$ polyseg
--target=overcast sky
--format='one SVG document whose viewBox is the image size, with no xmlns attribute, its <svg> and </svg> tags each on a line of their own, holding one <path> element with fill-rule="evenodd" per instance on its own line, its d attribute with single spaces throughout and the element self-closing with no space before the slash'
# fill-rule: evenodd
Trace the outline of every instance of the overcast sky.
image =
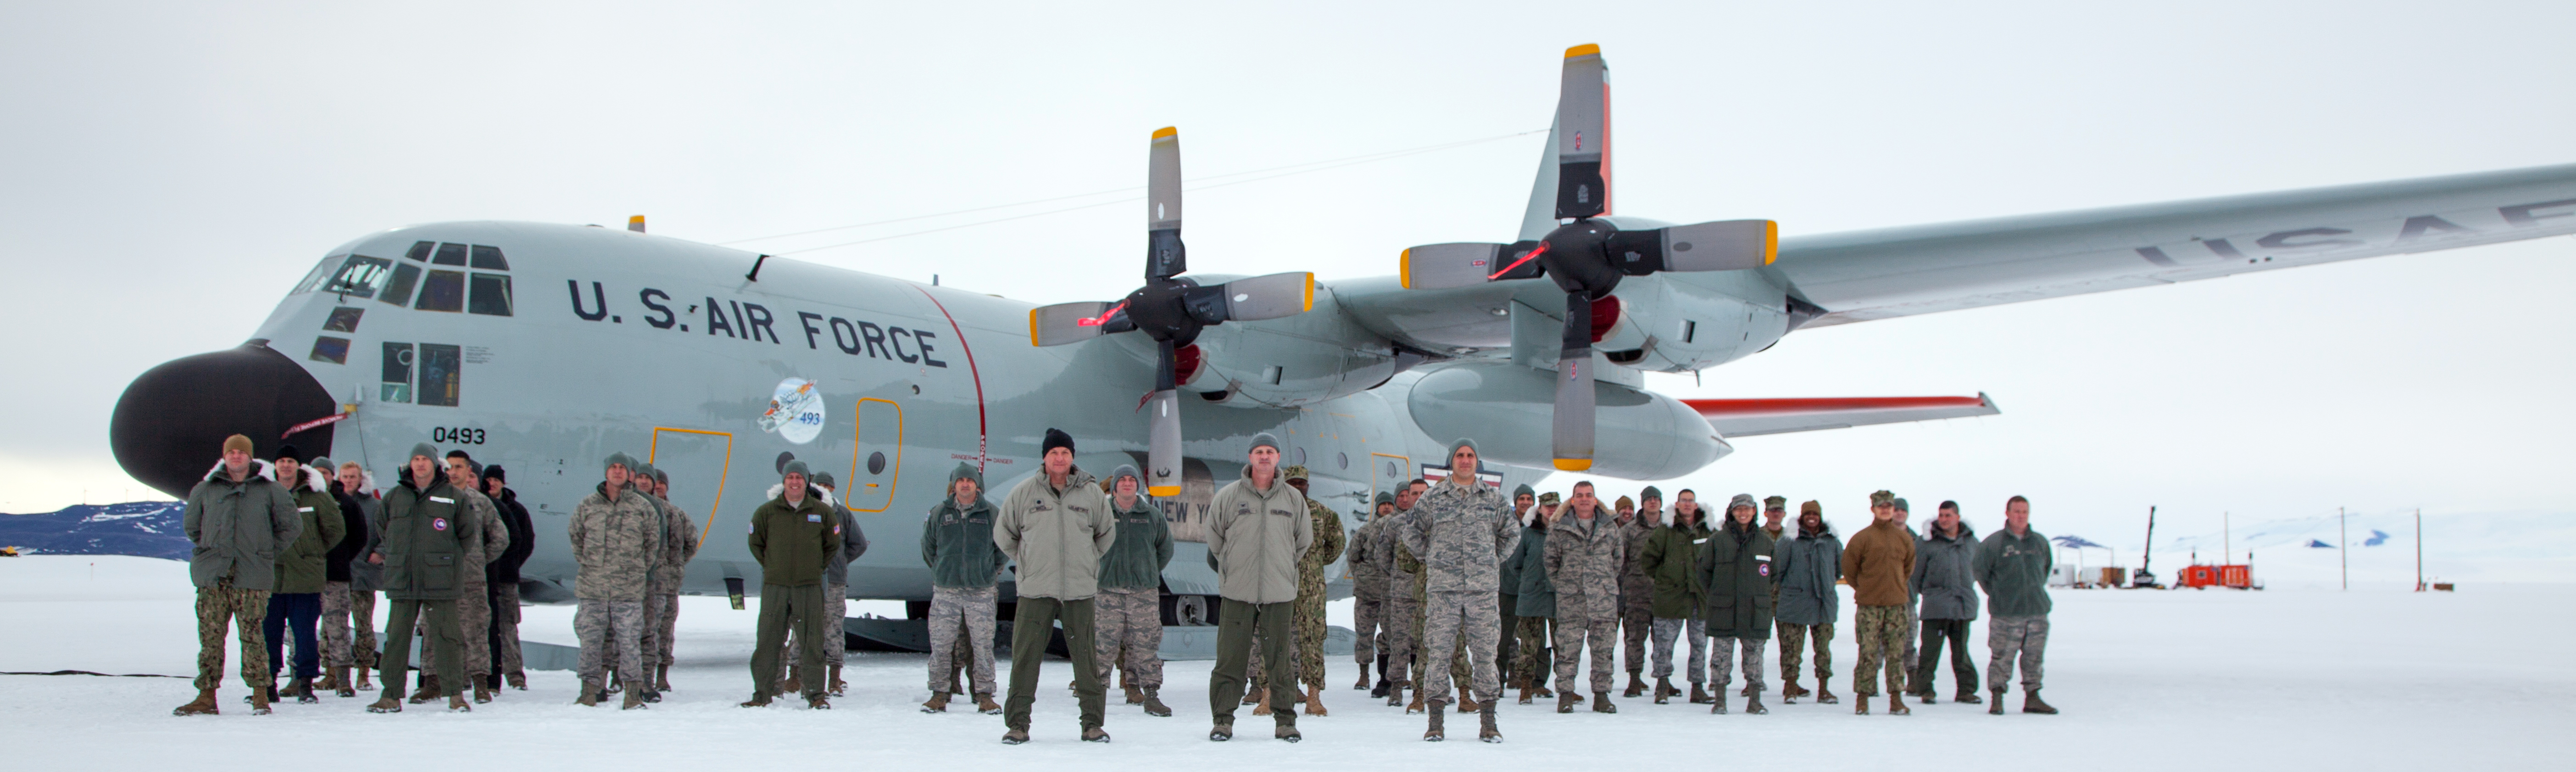
<svg viewBox="0 0 2576 772">
<path fill-rule="evenodd" d="M 105 425 L 124 384 L 157 362 L 237 345 L 329 247 L 373 230 L 435 220 L 501 219 L 610 224 L 642 212 L 658 234 L 714 242 L 1142 185 L 1147 133 L 1178 124 L 1192 178 L 1545 129 L 1565 46 L 1599 42 L 1614 72 L 1621 213 L 1681 222 L 1765 216 L 1800 234 L 2576 162 L 2575 4 L 2310 3 L 1995 4 L 1467 3 L 1148 4 L 602 5 L 0 4 L 0 238 L 12 332 L 0 341 L 0 511 L 34 511 L 142 492 L 111 461 Z M 1867 491 L 1890 487 L 1919 506 L 1953 497 L 1990 525 L 2008 494 L 2032 495 L 2041 527 L 2134 546 L 2145 507 L 2162 505 L 2167 529 L 2355 509 L 2461 511 L 2563 507 L 2576 417 L 2564 404 L 2576 336 L 2576 240 L 2558 238 L 1803 331 L 1752 359 L 1649 385 L 1680 397 L 1992 394 L 2005 413 L 1981 419 L 1741 439 L 1733 456 L 1683 482 L 1711 492 L 1819 498 L 1846 528 L 1859 526 Z M 1190 194 L 1192 266 L 1209 273 L 1313 269 L 1325 280 L 1392 273 L 1397 250 L 1416 243 L 1512 238 L 1543 140 L 1532 135 Z M 802 259 L 1044 302 L 1111 298 L 1133 288 L 1142 262 L 1135 205 L 1120 204 L 798 254 Z M 1111 196 L 745 244 L 775 253 L 1119 198 Z"/>
</svg>

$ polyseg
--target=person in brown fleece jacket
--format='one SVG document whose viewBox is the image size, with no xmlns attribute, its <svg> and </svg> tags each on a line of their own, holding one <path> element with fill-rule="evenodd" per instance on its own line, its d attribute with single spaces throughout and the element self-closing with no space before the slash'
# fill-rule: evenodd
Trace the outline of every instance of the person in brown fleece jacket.
<svg viewBox="0 0 2576 772">
<path fill-rule="evenodd" d="M 1898 517 L 1892 492 L 1881 490 L 1870 495 L 1874 523 L 1851 536 L 1842 553 L 1842 574 L 1854 589 L 1860 665 L 1853 671 L 1856 713 L 1867 714 L 1869 698 L 1878 693 L 1879 672 L 1884 669 L 1890 714 L 1903 715 L 1911 712 L 1903 703 L 1906 674 L 1898 655 L 1907 639 L 1908 584 L 1915 556 L 1915 541 Z"/>
</svg>

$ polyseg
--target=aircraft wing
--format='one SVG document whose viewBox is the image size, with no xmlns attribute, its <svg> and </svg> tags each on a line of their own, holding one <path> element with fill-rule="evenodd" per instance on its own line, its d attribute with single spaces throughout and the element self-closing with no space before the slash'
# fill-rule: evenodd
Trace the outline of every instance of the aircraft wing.
<svg viewBox="0 0 2576 772">
<path fill-rule="evenodd" d="M 1794 296 L 1816 307 L 1807 326 L 1821 326 L 2176 282 L 2382 255 L 2420 252 L 2576 233 L 2576 164 L 1933 225 L 1894 228 L 1783 239 L 1776 264 L 1763 268 L 1785 281 Z"/>
<path fill-rule="evenodd" d="M 1982 393 L 1974 397 L 1872 397 L 1844 398 L 1700 399 L 1685 399 L 1681 401 L 1697 410 L 1724 438 L 1846 428 L 1869 425 L 1991 415 L 2001 412 L 1989 396 Z"/>
</svg>

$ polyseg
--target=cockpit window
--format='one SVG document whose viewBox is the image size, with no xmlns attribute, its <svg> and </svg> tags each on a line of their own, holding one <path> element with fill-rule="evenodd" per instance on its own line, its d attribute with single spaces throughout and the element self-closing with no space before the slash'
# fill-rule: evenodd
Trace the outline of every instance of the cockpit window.
<svg viewBox="0 0 2576 772">
<path fill-rule="evenodd" d="M 419 296 L 413 307 L 417 310 L 456 312 L 464 310 L 466 273 L 460 271 L 434 270 L 427 271 L 427 277 L 421 286 Z"/>
<path fill-rule="evenodd" d="M 360 255 L 350 255 L 320 287 L 321 291 L 363 298 L 371 298 L 383 287 L 391 274 L 391 261 L 385 259 Z"/>
<path fill-rule="evenodd" d="M 482 245 L 472 245 L 471 250 L 471 267 L 477 269 L 508 271 L 509 266 L 501 251 L 498 247 Z"/>
<path fill-rule="evenodd" d="M 418 241 L 408 249 L 405 255 L 409 260 L 426 262 L 437 243 L 429 241 Z"/>
<path fill-rule="evenodd" d="M 512 316 L 511 278 L 505 274 L 475 272 L 471 276 L 471 293 L 467 309 L 470 313 L 503 316 Z M 477 247 L 479 257 L 481 247 Z"/>
<path fill-rule="evenodd" d="M 393 265 L 392 279 L 385 286 L 379 299 L 383 302 L 399 306 L 408 305 L 421 273 L 420 269 L 408 264 Z"/>
<path fill-rule="evenodd" d="M 463 266 L 467 264 L 468 247 L 464 244 L 442 243 L 438 247 L 431 262 L 436 265 Z"/>
<path fill-rule="evenodd" d="M 289 294 L 302 294 L 314 290 L 329 277 L 346 256 L 342 255 L 333 255 L 325 258 L 311 271 L 295 285 Z"/>
</svg>

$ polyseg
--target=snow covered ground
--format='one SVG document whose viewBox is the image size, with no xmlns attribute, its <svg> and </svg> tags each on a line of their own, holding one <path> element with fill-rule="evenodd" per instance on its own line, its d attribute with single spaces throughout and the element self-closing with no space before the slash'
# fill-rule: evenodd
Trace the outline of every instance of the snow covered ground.
<svg viewBox="0 0 2576 772">
<path fill-rule="evenodd" d="M 1774 705 L 1770 716 L 1709 716 L 1704 707 L 1618 699 L 1622 713 L 1557 715 L 1543 706 L 1504 706 L 1505 745 L 1418 742 L 1422 722 L 1346 688 L 1354 675 L 1346 658 L 1332 661 L 1331 717 L 1300 719 L 1307 741 L 1293 746 L 1266 739 L 1268 721 L 1242 713 L 1235 743 L 1205 742 L 1207 663 L 1174 663 L 1164 695 L 1177 715 L 1158 719 L 1111 701 L 1112 746 L 1078 743 L 1066 662 L 1046 663 L 1031 746 L 1000 746 L 1001 719 L 967 712 L 923 716 L 923 656 L 851 653 L 851 693 L 826 713 L 793 708 L 743 710 L 753 615 L 713 598 L 684 598 L 675 686 L 665 703 L 641 712 L 575 707 L 570 673 L 531 672 L 531 688 L 459 716 L 417 705 L 401 715 L 366 715 L 363 700 L 326 697 L 320 706 L 281 705 L 271 717 L 248 716 L 238 681 L 227 675 L 224 716 L 179 719 L 168 712 L 194 694 L 184 679 L 0 675 L 0 756 L 8 769 L 222 769 L 274 767 L 299 754 L 336 754 L 388 769 L 766 768 L 787 765 L 976 769 L 1007 762 L 1042 769 L 1405 767 L 1450 762 L 1600 769 L 1623 764 L 1796 769 L 2376 769 L 2551 768 L 2576 754 L 2576 663 L 2562 654 L 2575 629 L 2576 585 L 2482 583 L 2448 595 L 2384 590 L 2059 591 L 2046 694 L 2064 715 L 1987 717 L 1977 705 L 1916 706 L 1912 717 L 1852 716 L 1849 705 Z M 84 671 L 192 675 L 195 640 L 184 563 L 131 557 L 41 556 L 0 560 L 0 671 Z M 526 638 L 570 644 L 571 607 L 530 607 Z M 1855 647 L 1847 634 L 1835 642 L 1836 691 L 1847 694 Z M 1453 737 L 1473 737 L 1472 720 L 1452 720 Z"/>
</svg>

